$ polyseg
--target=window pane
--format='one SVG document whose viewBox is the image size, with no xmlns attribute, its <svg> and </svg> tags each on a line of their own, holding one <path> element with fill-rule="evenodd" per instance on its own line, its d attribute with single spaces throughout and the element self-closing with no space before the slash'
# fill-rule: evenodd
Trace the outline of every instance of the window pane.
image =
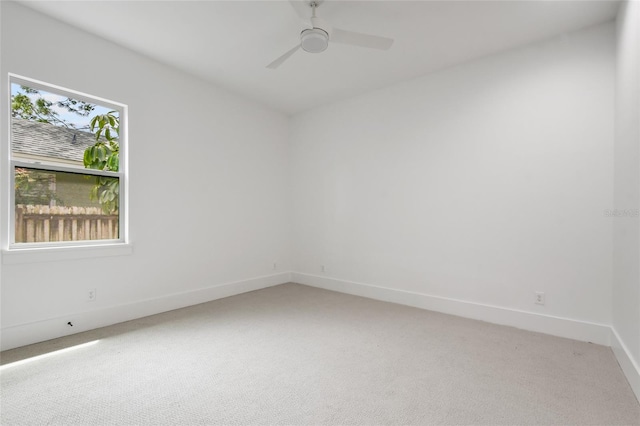
<svg viewBox="0 0 640 426">
<path fill-rule="evenodd" d="M 47 171 L 21 167 L 15 167 L 15 243 L 119 239 L 119 178 L 65 172 Z"/>
<path fill-rule="evenodd" d="M 110 113 L 119 122 L 119 114 L 110 108 L 93 103 L 86 102 L 58 94 L 13 83 L 11 83 L 11 122 L 12 138 L 11 142 L 12 158 L 17 160 L 59 164 L 74 167 L 84 168 L 83 156 L 86 149 L 96 144 L 96 135 L 90 130 L 90 121 L 96 116 Z M 117 142 L 117 133 L 108 126 L 103 131 L 110 130 L 110 138 Z M 105 141 L 105 134 L 101 133 L 101 140 Z"/>
</svg>

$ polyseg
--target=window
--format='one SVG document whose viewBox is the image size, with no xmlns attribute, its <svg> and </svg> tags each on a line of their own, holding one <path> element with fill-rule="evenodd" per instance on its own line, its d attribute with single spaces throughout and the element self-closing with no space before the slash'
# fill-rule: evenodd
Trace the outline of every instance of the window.
<svg viewBox="0 0 640 426">
<path fill-rule="evenodd" d="M 125 173 L 126 169 L 125 132 L 126 109 L 124 105 L 10 74 L 10 90 L 11 104 L 9 120 L 10 199 L 9 249 L 99 245 L 106 245 L 126 242 Z"/>
</svg>

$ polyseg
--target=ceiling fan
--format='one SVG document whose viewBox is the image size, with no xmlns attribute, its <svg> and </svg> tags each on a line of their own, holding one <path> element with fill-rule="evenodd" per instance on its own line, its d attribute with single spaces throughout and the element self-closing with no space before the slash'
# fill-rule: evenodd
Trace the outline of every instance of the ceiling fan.
<svg viewBox="0 0 640 426">
<path fill-rule="evenodd" d="M 310 23 L 311 28 L 304 29 L 300 34 L 300 43 L 269 64 L 267 68 L 273 69 L 277 68 L 296 52 L 300 49 L 310 53 L 320 53 L 327 49 L 329 42 L 332 42 L 368 48 L 383 50 L 388 50 L 395 40 L 389 38 L 359 33 L 340 29 L 333 27 L 327 22 L 316 16 L 316 10 L 325 0 L 305 0 L 304 2 L 289 0 L 296 11 L 305 21 L 309 18 L 299 10 L 295 5 L 301 3 L 310 7 L 311 11 Z"/>
</svg>

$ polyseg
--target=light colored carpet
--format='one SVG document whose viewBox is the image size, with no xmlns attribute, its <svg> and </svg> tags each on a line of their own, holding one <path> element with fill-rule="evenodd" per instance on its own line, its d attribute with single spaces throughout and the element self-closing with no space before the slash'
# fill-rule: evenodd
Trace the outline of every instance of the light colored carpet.
<svg viewBox="0 0 640 426">
<path fill-rule="evenodd" d="M 1 376 L 1 425 L 101 425 L 316 424 L 640 424 L 640 407 L 609 348 L 298 285 L 287 284 L 1 353 L 2 364 L 98 339 L 96 344 L 21 365 L 4 367 Z"/>
</svg>

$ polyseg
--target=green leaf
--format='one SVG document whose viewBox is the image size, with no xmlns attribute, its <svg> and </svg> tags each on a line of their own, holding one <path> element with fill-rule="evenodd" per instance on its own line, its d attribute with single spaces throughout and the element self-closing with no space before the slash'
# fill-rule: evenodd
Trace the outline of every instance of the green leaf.
<svg viewBox="0 0 640 426">
<path fill-rule="evenodd" d="M 91 119 L 89 124 L 91 131 L 93 131 L 95 127 L 97 120 L 98 120 L 98 116 L 96 116 Z"/>
<path fill-rule="evenodd" d="M 110 170 L 114 171 L 118 171 L 119 161 L 118 156 L 114 154 L 110 155 L 107 161 L 107 166 Z"/>
<path fill-rule="evenodd" d="M 86 149 L 85 149 L 83 158 L 84 166 L 87 167 L 92 163 L 91 147 L 90 147 Z"/>
<path fill-rule="evenodd" d="M 106 157 L 106 148 L 102 145 L 101 145 L 97 147 L 97 157 L 100 162 L 105 161 Z"/>
</svg>

